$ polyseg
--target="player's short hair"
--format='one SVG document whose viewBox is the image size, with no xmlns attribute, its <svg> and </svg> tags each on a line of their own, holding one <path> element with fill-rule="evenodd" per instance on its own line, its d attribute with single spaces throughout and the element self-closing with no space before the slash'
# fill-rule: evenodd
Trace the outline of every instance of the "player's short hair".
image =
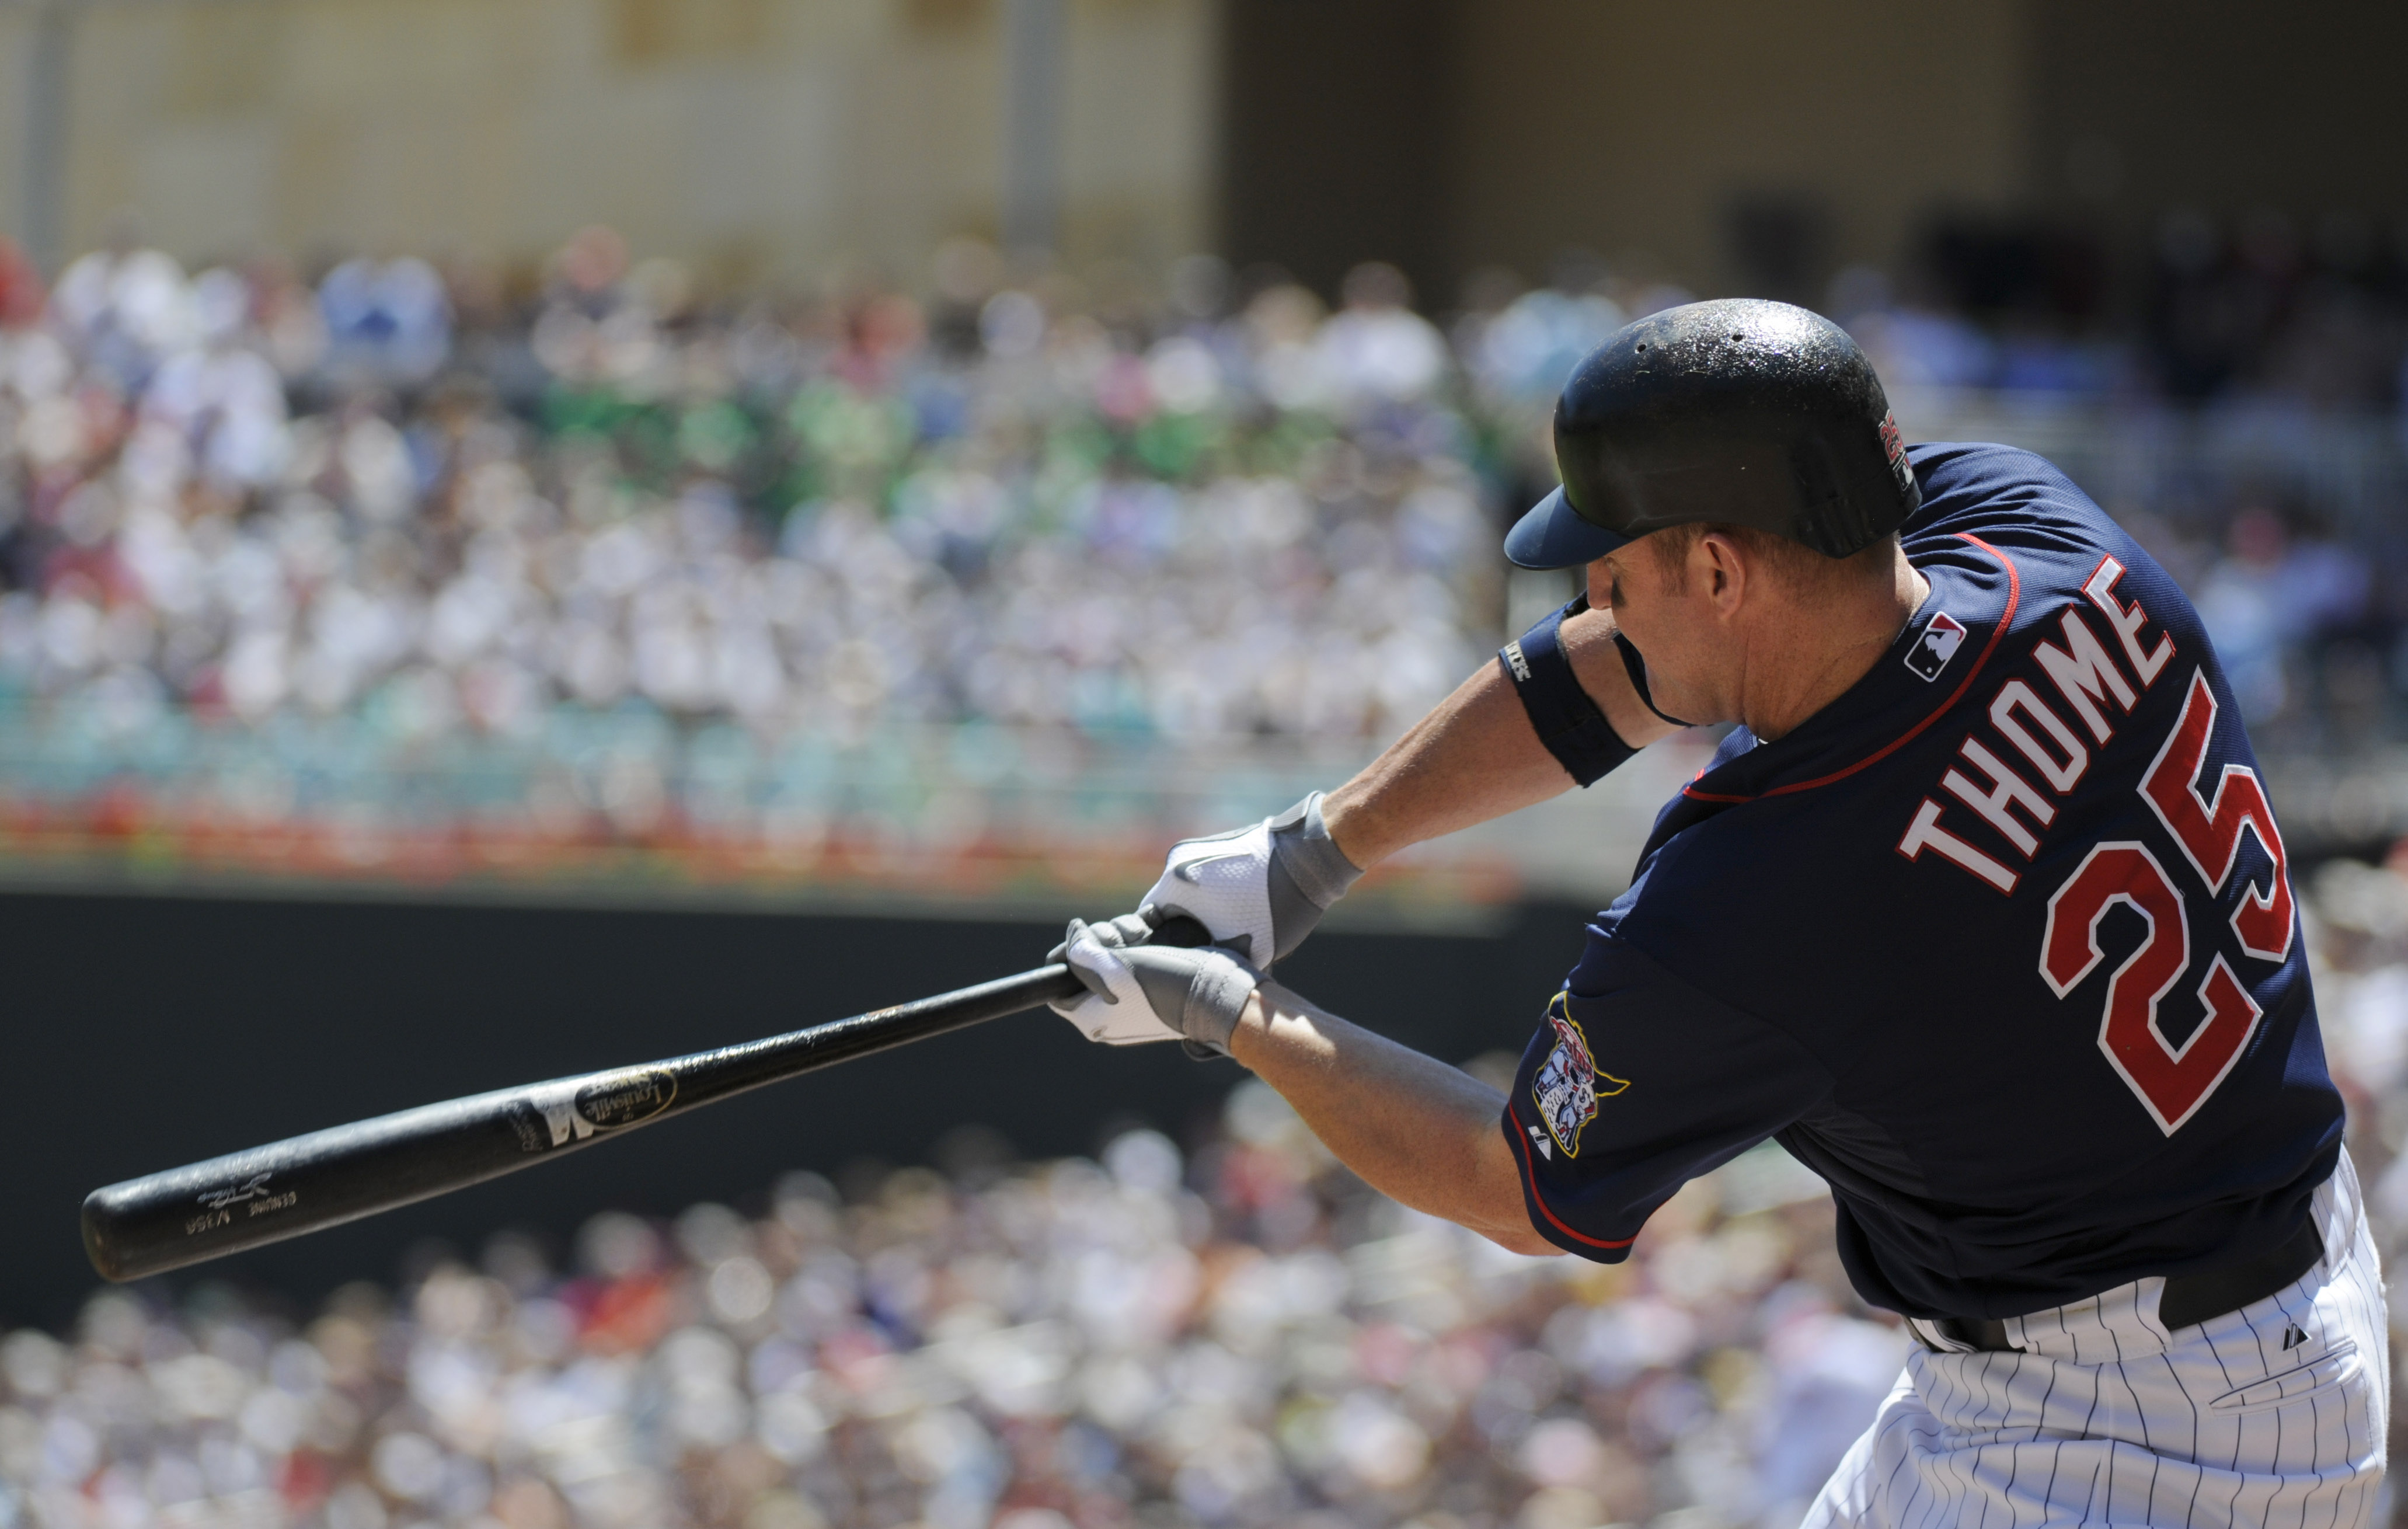
<svg viewBox="0 0 2408 1529">
<path fill-rule="evenodd" d="M 1684 585 L 1687 556 L 1698 541 L 1711 533 L 1736 544 L 1750 563 L 1796 593 L 1809 595 L 1823 592 L 1843 593 L 1887 578 L 1899 539 L 1893 532 L 1846 558 L 1830 558 L 1785 536 L 1750 527 L 1719 522 L 1691 522 L 1664 529 L 1643 538 L 1669 587 L 1677 593 Z"/>
</svg>

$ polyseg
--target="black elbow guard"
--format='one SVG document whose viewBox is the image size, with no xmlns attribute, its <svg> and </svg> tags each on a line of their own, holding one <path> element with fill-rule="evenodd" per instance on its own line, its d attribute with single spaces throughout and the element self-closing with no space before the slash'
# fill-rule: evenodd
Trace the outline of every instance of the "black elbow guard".
<svg viewBox="0 0 2408 1529">
<path fill-rule="evenodd" d="M 1541 743 L 1580 786 L 1587 787 L 1638 752 L 1623 740 L 1579 682 L 1559 639 L 1561 622 L 1587 608 L 1584 593 L 1534 625 L 1526 635 L 1499 650 L 1498 659 Z"/>
</svg>

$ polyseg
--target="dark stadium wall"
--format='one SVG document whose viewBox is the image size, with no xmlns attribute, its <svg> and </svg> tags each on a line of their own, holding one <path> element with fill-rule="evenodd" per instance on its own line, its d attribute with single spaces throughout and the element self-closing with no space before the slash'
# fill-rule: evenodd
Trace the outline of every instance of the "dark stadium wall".
<svg viewBox="0 0 2408 1529">
<path fill-rule="evenodd" d="M 1236 261 L 1278 261 L 1326 293 L 1352 261 L 1384 257 L 1405 265 L 1436 308 L 1455 303 L 1466 275 L 1498 262 L 1540 280 L 1561 253 L 1584 250 L 1642 279 L 1660 276 L 1709 293 L 1746 291 L 1819 301 L 1828 275 L 1852 261 L 1903 267 L 1937 220 L 2049 218 L 2094 227 L 2128 257 L 2169 209 L 2399 212 L 2408 182 L 2408 143 L 2386 72 L 2408 48 L 2408 8 L 2331 0 L 2277 11 L 2234 0 L 2087 5 L 2071 0 L 1970 0 L 1942 7 L 1895 0 L 1836 0 L 1810 7 L 1732 0 L 1664 7 L 1627 0 L 1227 0 L 1223 123 L 1225 248 Z"/>
<path fill-rule="evenodd" d="M 1439 186 L 1452 92 L 1447 50 L 1458 0 L 1225 0 L 1222 243 L 1224 255 L 1240 268 L 1268 261 L 1328 295 L 1350 266 L 1368 258 L 1391 261 L 1414 279 L 1425 305 L 1452 301 Z"/>
<path fill-rule="evenodd" d="M 1762 285 L 1749 266 L 1747 229 L 1773 212 L 1800 226 L 1809 263 L 1887 253 L 1909 219 L 1933 200 L 1998 204 L 2020 189 L 2023 164 L 2024 0 L 1973 0 L 1942 8 L 1876 0 L 1800 7 L 1724 0 L 1670 8 L 1614 0 L 1412 0 L 1401 9 L 1354 0 L 1228 0 L 1224 115 L 1225 245 L 1233 260 L 1275 260 L 1327 292 L 1349 262 L 1376 256 L 1403 264 L 1435 307 L 1451 305 L 1465 274 L 1496 262 L 1540 279 L 1561 252 L 1583 248 L 1634 270 L 1712 287 Z"/>
<path fill-rule="evenodd" d="M 1058 922 L 22 894 L 0 897 L 7 930 L 12 1096 L 0 1136 L 15 1191 L 9 1255 L 0 1262 L 0 1324 L 64 1321 L 98 1282 L 83 1261 L 76 1223 L 82 1194 L 102 1184 L 317 1128 L 488 1088 L 737 1042 L 1034 966 L 1058 936 Z M 932 1161 L 963 1126 L 983 1126 L 1029 1157 L 1086 1152 L 1132 1122 L 1189 1137 L 1242 1075 L 1232 1063 L 1192 1064 L 1171 1047 L 1100 1049 L 1039 1011 L 780 1085 L 540 1168 L 372 1220 L 165 1278 L 167 1291 L 218 1279 L 305 1300 L 351 1279 L 394 1279 L 412 1249 L 436 1242 L 472 1255 L 495 1229 L 527 1226 L 562 1247 L 589 1215 L 610 1207 L 666 1215 L 703 1200 L 757 1204 L 783 1171 Z M 1324 932 L 1283 970 L 1286 979 L 1332 1007 L 1452 1061 L 1520 1046 L 1579 950 L 1579 910 L 1528 907 L 1485 936 Z"/>
<path fill-rule="evenodd" d="M 2036 178 L 2041 193 L 2051 202 L 2085 204 L 2130 236 L 2143 235 L 2159 211 L 2184 207 L 2226 216 L 2264 207 L 2310 217 L 2330 211 L 2393 216 L 2408 211 L 2408 131 L 2404 131 L 2397 71 L 2408 50 L 2408 8 L 2378 0 L 2308 0 L 2276 8 L 2242 0 L 2128 0 L 2115 5 L 2039 0 L 2035 7 Z"/>
<path fill-rule="evenodd" d="M 2024 166 L 2025 8 L 2022 0 L 1968 0 L 1944 7 L 1870 0 L 1796 6 L 1722 0 L 1670 7 L 1622 0 L 1486 0 L 1468 7 L 1452 57 L 1459 97 L 1446 173 L 1448 258 L 1459 270 L 1501 261 L 1536 279 L 1566 247 L 1584 247 L 1646 276 L 1656 273 L 1709 292 L 1748 291 L 1817 300 L 1824 272 L 1840 261 L 1889 258 L 1910 222 L 1930 204 L 2000 205 L 2019 193 Z M 1799 249 L 1767 251 L 1757 229 L 1785 221 Z"/>
</svg>

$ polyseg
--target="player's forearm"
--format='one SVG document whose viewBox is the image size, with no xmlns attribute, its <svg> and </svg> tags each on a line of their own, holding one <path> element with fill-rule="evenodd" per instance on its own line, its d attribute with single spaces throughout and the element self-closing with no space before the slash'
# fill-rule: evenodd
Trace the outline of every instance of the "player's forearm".
<svg viewBox="0 0 2408 1529">
<path fill-rule="evenodd" d="M 1280 1092 L 1326 1146 L 1373 1188 L 1407 1206 L 1457 1222 L 1519 1252 L 1556 1252 L 1528 1223 L 1518 1174 L 1498 1125 L 1505 1101 L 1499 1092 L 1458 1070 L 1329 1014 L 1276 983 L 1265 981 L 1249 1003 L 1229 1045 L 1234 1057 Z"/>
<path fill-rule="evenodd" d="M 1486 664 L 1356 777 L 1324 799 L 1323 814 L 1339 847 L 1356 866 L 1365 868 L 1411 845 L 1484 822 L 1559 795 L 1574 782 L 1540 739 L 1512 683 L 1495 662 Z M 1613 642 L 1611 615 L 1590 610 L 1563 623 L 1561 641 L 1582 686 L 1623 741 L 1640 748 L 1676 730 L 1652 713 L 1632 685 Z"/>
<path fill-rule="evenodd" d="M 1509 682 L 1493 664 L 1483 667 L 1350 781 L 1325 798 L 1322 813 L 1338 846 L 1354 865 L 1367 869 L 1408 846 L 1480 823 L 1551 798 L 1571 788 L 1574 781 L 1541 743 Z"/>
</svg>

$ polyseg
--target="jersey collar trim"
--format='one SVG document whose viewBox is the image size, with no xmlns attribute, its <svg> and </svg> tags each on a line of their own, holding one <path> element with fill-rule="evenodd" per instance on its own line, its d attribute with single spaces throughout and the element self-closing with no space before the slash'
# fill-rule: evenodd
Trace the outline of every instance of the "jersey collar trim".
<svg viewBox="0 0 2408 1529">
<path fill-rule="evenodd" d="M 1727 793 L 1699 790 L 1698 783 L 1711 771 L 1700 771 L 1698 778 L 1683 788 L 1682 795 L 1693 801 L 1719 804 L 1743 804 L 1759 798 L 1802 793 L 1845 779 L 1877 763 L 1913 740 L 1955 707 L 1971 688 L 2013 623 L 2020 599 L 2020 577 L 2013 560 L 1983 539 L 1969 533 L 1956 533 L 1956 537 L 1998 561 L 2007 577 L 2006 602 L 1983 650 L 1956 687 L 1944 701 L 1886 744 L 1847 766 L 1808 779 L 1789 782 L 1753 793 Z M 1913 633 L 1914 623 L 1910 622 L 1901 641 Z"/>
</svg>

